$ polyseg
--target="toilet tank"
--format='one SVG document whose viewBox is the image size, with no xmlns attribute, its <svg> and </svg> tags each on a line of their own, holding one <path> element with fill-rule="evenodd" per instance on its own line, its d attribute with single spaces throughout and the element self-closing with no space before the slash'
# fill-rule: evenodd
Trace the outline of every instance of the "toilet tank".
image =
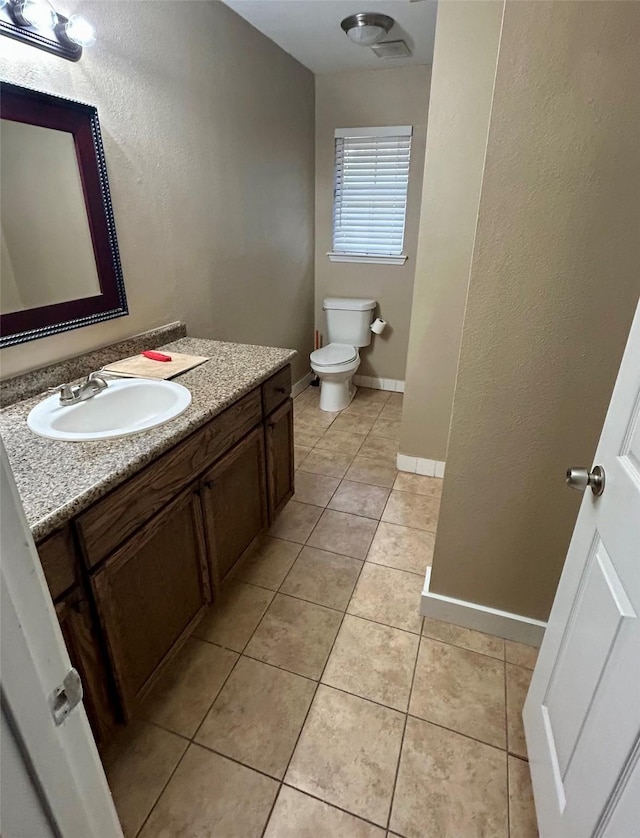
<svg viewBox="0 0 640 838">
<path fill-rule="evenodd" d="M 341 343 L 363 348 L 371 343 L 370 325 L 373 319 L 373 314 L 376 304 L 376 300 L 368 299 L 330 297 L 323 300 L 323 306 L 326 316 L 327 333 L 328 343 Z"/>
</svg>

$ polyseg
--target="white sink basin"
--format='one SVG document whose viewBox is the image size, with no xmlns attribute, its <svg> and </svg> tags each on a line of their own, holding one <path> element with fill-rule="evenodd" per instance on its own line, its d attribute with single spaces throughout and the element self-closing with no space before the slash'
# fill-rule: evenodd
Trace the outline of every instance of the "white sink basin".
<svg viewBox="0 0 640 838">
<path fill-rule="evenodd" d="M 183 413 L 191 403 L 191 393 L 184 386 L 170 381 L 145 379 L 109 380 L 107 388 L 91 398 L 76 404 L 61 406 L 59 394 L 53 395 L 40 403 L 30 412 L 27 421 L 29 428 L 38 435 L 52 439 L 68 441 L 87 441 L 116 438 L 141 432 L 165 423 Z"/>
</svg>

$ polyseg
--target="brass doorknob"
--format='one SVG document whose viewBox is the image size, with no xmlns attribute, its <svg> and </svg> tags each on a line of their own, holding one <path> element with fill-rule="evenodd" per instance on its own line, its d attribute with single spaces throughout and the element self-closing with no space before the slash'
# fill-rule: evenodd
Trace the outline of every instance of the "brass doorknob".
<svg viewBox="0 0 640 838">
<path fill-rule="evenodd" d="M 583 467 L 573 467 L 568 469 L 566 473 L 566 481 L 567 485 L 576 490 L 581 492 L 585 491 L 587 487 L 591 487 L 592 492 L 596 497 L 603 493 L 605 486 L 605 474 L 604 470 L 601 466 L 597 465 L 591 471 Z"/>
</svg>

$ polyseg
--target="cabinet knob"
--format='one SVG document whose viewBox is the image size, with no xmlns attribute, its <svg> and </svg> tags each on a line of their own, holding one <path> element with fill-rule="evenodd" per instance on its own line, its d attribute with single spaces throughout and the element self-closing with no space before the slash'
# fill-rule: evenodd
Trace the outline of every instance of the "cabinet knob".
<svg viewBox="0 0 640 838">
<path fill-rule="evenodd" d="M 279 387 L 275 388 L 277 393 L 284 394 L 288 393 L 287 392 L 287 389 L 284 387 Z"/>
<path fill-rule="evenodd" d="M 73 608 L 76 613 L 81 614 L 86 614 L 89 609 L 89 603 L 87 599 L 82 599 L 73 604 Z"/>
<path fill-rule="evenodd" d="M 215 485 L 215 481 L 213 480 L 209 480 L 205 482 L 205 487 L 210 490 L 212 490 L 213 489 Z"/>
</svg>

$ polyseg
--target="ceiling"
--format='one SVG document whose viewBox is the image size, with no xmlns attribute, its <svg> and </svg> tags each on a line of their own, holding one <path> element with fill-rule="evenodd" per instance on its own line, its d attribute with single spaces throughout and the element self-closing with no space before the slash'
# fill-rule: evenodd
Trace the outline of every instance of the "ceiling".
<svg viewBox="0 0 640 838">
<path fill-rule="evenodd" d="M 314 73 L 328 73 L 349 70 L 383 68 L 432 63 L 437 0 L 325 0 L 223 0 L 227 5 Z M 383 12 L 397 21 L 384 40 L 405 39 L 412 52 L 412 56 L 396 59 L 379 59 L 370 48 L 356 45 L 350 41 L 340 27 L 341 20 L 350 14 L 369 11 Z"/>
</svg>

